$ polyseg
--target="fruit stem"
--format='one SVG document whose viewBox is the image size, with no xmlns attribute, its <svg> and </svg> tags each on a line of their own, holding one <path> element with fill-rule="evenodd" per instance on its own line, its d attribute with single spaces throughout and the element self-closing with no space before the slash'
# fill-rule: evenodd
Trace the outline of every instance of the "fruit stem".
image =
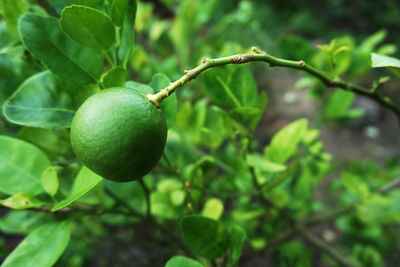
<svg viewBox="0 0 400 267">
<path fill-rule="evenodd" d="M 271 67 L 278 66 L 301 70 L 317 78 L 328 87 L 338 88 L 368 97 L 382 106 L 392 111 L 400 121 L 400 109 L 390 98 L 380 95 L 377 91 L 372 88 L 366 88 L 353 84 L 345 82 L 339 79 L 331 79 L 326 73 L 307 64 L 303 60 L 297 61 L 288 60 L 274 57 L 255 47 L 252 48 L 253 53 L 242 54 L 238 54 L 226 57 L 216 58 L 215 59 L 203 58 L 200 65 L 190 70 L 184 71 L 184 75 L 177 80 L 171 83 L 166 87 L 155 94 L 148 94 L 146 98 L 158 108 L 159 108 L 162 101 L 174 92 L 177 88 L 182 86 L 186 83 L 195 78 L 201 73 L 206 70 L 213 67 L 230 64 L 242 64 L 255 61 L 266 62 Z"/>
</svg>

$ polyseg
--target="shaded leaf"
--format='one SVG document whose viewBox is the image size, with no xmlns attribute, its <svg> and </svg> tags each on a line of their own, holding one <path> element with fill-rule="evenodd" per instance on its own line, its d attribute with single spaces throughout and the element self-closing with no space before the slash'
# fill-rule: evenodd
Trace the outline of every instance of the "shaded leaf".
<svg viewBox="0 0 400 267">
<path fill-rule="evenodd" d="M 102 81 L 105 88 L 116 87 L 121 87 L 125 85 L 126 79 L 128 75 L 127 70 L 121 67 L 115 67 L 111 69 L 106 73 L 104 75 L 102 78 Z"/>
<path fill-rule="evenodd" d="M 117 26 L 121 26 L 123 23 L 128 10 L 129 10 L 129 5 L 131 1 L 132 0 L 114 0 L 112 4 L 111 11 L 111 18 L 113 23 Z"/>
<path fill-rule="evenodd" d="M 3 105 L 4 102 L 15 90 L 24 80 L 32 75 L 37 72 L 36 70 L 23 59 L 24 50 L 22 45 L 12 48 L 4 48 L 8 50 L 8 54 L 0 54 L 0 105 Z M 6 37 L 3 31 L 1 31 L 4 24 L 0 22 L 0 33 L 1 39 L 6 38 Z M 3 117 L 2 113 L 0 116 Z"/>
<path fill-rule="evenodd" d="M 242 251 L 242 247 L 244 242 L 246 238 L 246 234 L 242 227 L 238 225 L 234 225 L 230 231 L 229 233 L 230 237 L 230 244 L 231 256 L 233 260 L 237 260 L 240 258 Z"/>
<path fill-rule="evenodd" d="M 97 83 L 103 70 L 103 59 L 100 51 L 82 46 L 68 38 L 61 30 L 57 19 L 52 17 L 45 17 L 34 14 L 24 14 L 19 21 L 19 32 L 23 43 L 34 56 L 38 57 L 49 70 L 66 80 L 79 83 Z"/>
<path fill-rule="evenodd" d="M 66 129 L 64 130 L 53 130 L 42 128 L 24 127 L 19 134 L 18 138 L 34 145 L 44 152 L 45 152 L 48 157 L 53 160 L 61 156 L 67 157 L 73 155 L 73 153 L 70 142 L 69 137 L 69 133 Z"/>
<path fill-rule="evenodd" d="M 126 67 L 132 48 L 133 41 L 134 37 L 134 29 L 137 7 L 137 1 L 135 0 L 130 0 L 128 9 L 124 19 L 124 21 L 121 27 L 120 38 L 120 42 L 118 52 L 118 57 L 119 61 L 122 66 Z"/>
<path fill-rule="evenodd" d="M 199 78 L 202 80 L 205 93 L 213 102 L 221 106 L 227 107 L 232 107 L 236 108 L 240 106 L 240 102 L 237 100 L 227 84 L 229 73 L 225 67 L 218 67 L 207 71 Z"/>
<path fill-rule="evenodd" d="M 190 215 L 183 218 L 180 225 L 183 237 L 185 242 L 192 251 L 198 255 L 206 257 L 210 259 L 214 259 L 220 257 L 224 255 L 229 245 L 229 237 L 227 232 L 221 222 L 203 216 L 197 215 Z"/>
<path fill-rule="evenodd" d="M 89 87 L 84 87 L 74 84 L 70 84 L 53 75 L 48 70 L 37 74 L 26 80 L 3 105 L 3 113 L 8 120 L 16 124 L 35 127 L 50 128 L 69 127 L 76 110 L 84 99 L 94 91 Z"/>
<path fill-rule="evenodd" d="M 162 101 L 160 107 L 163 112 L 168 128 L 170 128 L 175 124 L 177 112 L 177 98 L 175 93 L 172 94 Z M 166 75 L 161 73 L 156 73 L 152 78 L 152 80 L 149 85 L 153 88 L 154 92 L 157 93 L 164 88 L 168 86 L 171 81 Z"/>
<path fill-rule="evenodd" d="M 132 81 L 128 81 L 125 86 L 128 88 L 137 90 L 138 91 L 146 95 L 149 94 L 154 94 L 154 92 L 153 88 L 146 84 L 142 84 L 137 82 Z"/>
<path fill-rule="evenodd" d="M 25 234 L 30 232 L 42 224 L 49 220 L 48 216 L 49 214 L 44 213 L 35 211 L 25 210 L 20 210 L 12 211 L 12 210 L 0 218 L 0 229 L 3 233 L 14 234 Z"/>
<path fill-rule="evenodd" d="M 241 68 L 236 68 L 231 74 L 228 81 L 229 86 L 235 96 L 241 104 L 243 106 L 250 107 L 254 107 L 257 102 L 257 93 L 258 89 L 257 84 L 250 71 L 243 67 Z"/>
</svg>

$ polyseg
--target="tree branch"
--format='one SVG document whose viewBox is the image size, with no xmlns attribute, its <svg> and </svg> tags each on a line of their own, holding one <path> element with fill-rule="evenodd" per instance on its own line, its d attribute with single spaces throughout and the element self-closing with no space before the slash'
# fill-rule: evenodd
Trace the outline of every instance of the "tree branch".
<svg viewBox="0 0 400 267">
<path fill-rule="evenodd" d="M 340 216 L 350 212 L 354 210 L 355 207 L 363 201 L 363 200 L 360 199 L 353 202 L 343 207 L 326 214 L 315 217 L 305 221 L 303 224 L 306 225 L 314 225 L 322 223 L 331 221 Z M 384 194 L 400 186 L 400 178 L 398 178 L 384 185 L 378 190 L 374 193 L 380 194 Z"/>
<path fill-rule="evenodd" d="M 144 192 L 146 201 L 146 214 L 147 218 L 150 218 L 151 216 L 151 208 L 150 193 L 151 193 L 149 189 L 145 183 L 142 176 L 138 181 L 142 188 Z"/>
<path fill-rule="evenodd" d="M 256 174 L 254 169 L 252 166 L 248 166 L 252 179 L 254 185 L 257 190 L 257 194 L 262 203 L 273 208 L 277 211 L 279 216 L 291 227 L 274 241 L 280 243 L 293 235 L 293 234 L 298 233 L 319 249 L 330 255 L 333 259 L 340 263 L 344 266 L 349 267 L 355 267 L 356 265 L 346 259 L 347 258 L 331 247 L 308 230 L 299 222 L 298 222 L 277 205 L 274 201 L 267 198 L 263 196 L 261 191 L 262 189 L 261 185 L 258 182 Z M 251 152 L 250 145 L 249 146 L 248 151 Z"/>
<path fill-rule="evenodd" d="M 210 68 L 223 65 L 232 64 L 241 64 L 251 62 L 264 62 L 268 63 L 270 67 L 277 66 L 301 70 L 317 78 L 328 87 L 335 87 L 361 95 L 365 96 L 369 98 L 384 107 L 392 111 L 398 118 L 400 121 L 400 109 L 390 98 L 382 96 L 373 88 L 366 88 L 353 84 L 345 82 L 339 79 L 331 79 L 326 73 L 311 66 L 302 61 L 293 61 L 274 57 L 262 51 L 255 47 L 251 50 L 255 53 L 241 54 L 212 59 L 204 58 L 201 64 L 191 70 L 185 72 L 183 76 L 177 80 L 171 83 L 165 88 L 161 90 L 156 94 L 148 94 L 147 97 L 157 108 L 163 100 L 174 92 L 178 87 L 182 86 L 191 80 L 195 78 L 201 73 Z"/>
<path fill-rule="evenodd" d="M 349 267 L 353 267 L 358 266 L 351 262 L 342 255 L 328 244 L 304 228 L 299 227 L 295 230 L 297 230 L 297 232 L 301 234 L 305 239 L 318 248 L 323 251 L 330 255 L 331 257 L 344 266 Z"/>
</svg>

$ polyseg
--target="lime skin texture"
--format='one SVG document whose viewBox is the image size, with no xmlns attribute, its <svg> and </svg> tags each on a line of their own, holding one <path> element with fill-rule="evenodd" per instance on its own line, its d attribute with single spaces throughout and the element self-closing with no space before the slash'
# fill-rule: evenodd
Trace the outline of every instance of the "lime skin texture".
<svg viewBox="0 0 400 267">
<path fill-rule="evenodd" d="M 104 90 L 89 97 L 80 107 L 73 118 L 70 135 L 72 147 L 78 159 L 91 170 L 106 179 L 118 182 L 126 182 L 135 180 L 142 177 L 152 170 L 161 157 L 165 146 L 167 135 L 167 126 L 161 110 L 156 108 L 143 94 L 132 89 L 117 87 Z"/>
</svg>

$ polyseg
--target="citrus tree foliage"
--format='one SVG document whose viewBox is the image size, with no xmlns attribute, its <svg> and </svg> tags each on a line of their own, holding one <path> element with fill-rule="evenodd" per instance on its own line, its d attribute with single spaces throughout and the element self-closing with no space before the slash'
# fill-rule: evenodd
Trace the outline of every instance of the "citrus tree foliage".
<svg viewBox="0 0 400 267">
<path fill-rule="evenodd" d="M 397 50 L 393 44 L 381 45 L 389 33 L 381 30 L 360 41 L 346 35 L 315 47 L 300 37 L 283 34 L 273 45 L 282 59 L 274 57 L 251 45 L 272 47 L 259 21 L 274 18 L 270 10 L 243 0 L 237 7 L 227 1 L 207 0 L 161 1 L 167 10 L 176 8 L 175 17 L 168 19 L 157 17 L 152 4 L 130 0 L 51 0 L 47 1 L 1 0 L 0 41 L 0 103 L 2 107 L 0 130 L 0 257 L 3 267 L 87 266 L 93 254 L 106 266 L 133 266 L 132 259 L 140 266 L 194 267 L 207 266 L 239 266 L 241 262 L 261 255 L 277 266 L 308 266 L 322 262 L 328 266 L 395 266 L 399 261 L 400 191 L 394 189 L 400 184 L 399 158 L 390 159 L 384 166 L 370 160 L 339 162 L 325 151 L 318 127 L 319 123 L 332 123 L 341 126 L 365 115 L 365 109 L 353 106 L 357 96 L 366 97 L 399 117 L 400 106 L 380 89 L 389 78 L 395 80 L 400 77 L 400 60 L 391 55 Z M 161 160 L 149 174 L 136 181 L 121 183 L 106 180 L 79 162 L 71 147 L 69 130 L 76 111 L 89 96 L 111 87 L 122 87 L 146 95 L 170 95 L 153 102 L 160 108 L 168 128 L 167 143 Z M 282 125 L 271 136 L 261 130 L 264 142 L 260 142 L 254 136 L 271 101 L 266 92 L 260 89 L 259 77 L 267 73 L 266 66 L 252 61 L 260 61 L 305 72 L 292 87 L 307 93 L 322 105 L 314 121 L 299 117 Z M 355 83 L 363 74 L 380 71 L 372 68 L 383 68 L 372 86 L 362 87 Z M 127 262 L 119 262 L 121 246 L 129 253 Z M 228 30 L 233 34 L 226 41 L 217 38 Z M 8 245 L 13 236 L 20 237 L 18 245 Z M 151 45 L 142 45 L 145 38 Z M 250 45 L 247 40 L 259 40 Z M 223 19 L 216 19 L 224 11 Z M 326 194 L 321 195 L 321 184 Z"/>
</svg>

